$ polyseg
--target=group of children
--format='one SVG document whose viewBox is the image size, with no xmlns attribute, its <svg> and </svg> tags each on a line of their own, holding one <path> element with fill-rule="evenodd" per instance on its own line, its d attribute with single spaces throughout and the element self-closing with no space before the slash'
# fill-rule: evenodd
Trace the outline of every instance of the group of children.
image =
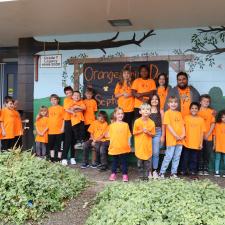
<svg viewBox="0 0 225 225">
<path fill-rule="evenodd" d="M 134 150 L 141 179 L 146 180 L 159 177 L 164 178 L 168 168 L 171 162 L 171 176 L 176 178 L 178 171 L 183 175 L 208 175 L 208 169 L 211 153 L 215 150 L 215 176 L 221 176 L 220 167 L 221 157 L 225 165 L 225 110 L 219 112 L 215 120 L 216 111 L 210 108 L 210 95 L 201 95 L 199 102 L 192 102 L 189 107 L 189 115 L 183 116 L 178 110 L 178 98 L 172 96 L 168 98 L 165 104 L 168 90 L 168 78 L 166 74 L 160 74 L 155 84 L 154 80 L 149 79 L 148 67 L 141 66 L 139 72 L 141 76 L 132 82 L 132 75 L 129 69 L 124 69 L 120 80 L 115 87 L 115 94 L 118 104 L 110 118 L 110 125 L 106 111 L 98 111 L 97 103 L 93 97 L 94 95 L 93 89 L 87 88 L 84 93 L 85 99 L 83 100 L 79 91 L 74 91 L 70 86 L 64 88 L 65 96 L 63 106 L 59 105 L 60 98 L 55 94 L 50 95 L 51 107 L 42 106 L 36 118 L 35 126 L 36 134 L 36 156 L 41 157 L 48 157 L 52 162 L 59 161 L 64 165 L 68 165 L 68 155 L 70 151 L 70 164 L 76 164 L 75 155 L 77 148 L 83 149 L 83 160 L 81 168 L 85 169 L 90 166 L 104 172 L 108 167 L 108 154 L 112 160 L 112 172 L 108 180 L 116 181 L 118 167 L 122 170 L 122 181 L 128 181 L 128 156 L 132 149 L 131 144 L 134 139 Z M 17 143 L 23 133 L 22 122 L 16 108 L 16 103 L 8 96 L 5 100 L 5 106 L 1 111 L 0 121 L 1 127 L 1 142 L 3 151 L 11 148 Z M 161 167 L 159 167 L 160 149 L 166 146 L 165 156 L 162 161 Z M 89 152 L 92 152 L 92 162 L 89 163 Z M 164 104 L 168 105 L 168 110 L 164 112 Z"/>
</svg>

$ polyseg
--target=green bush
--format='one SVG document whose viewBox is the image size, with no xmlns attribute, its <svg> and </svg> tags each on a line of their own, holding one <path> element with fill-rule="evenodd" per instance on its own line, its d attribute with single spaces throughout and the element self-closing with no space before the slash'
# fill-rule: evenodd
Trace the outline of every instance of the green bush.
<svg viewBox="0 0 225 225">
<path fill-rule="evenodd" d="M 59 164 L 53 164 L 43 160 L 41 160 L 34 156 L 29 152 L 25 152 L 21 153 L 19 149 L 10 152 L 2 153 L 0 155 L 0 224 L 23 224 L 27 220 L 36 220 L 41 217 L 47 212 L 52 212 L 64 209 L 66 201 L 65 200 L 75 197 L 86 186 L 87 182 L 84 176 L 77 171 L 76 170 L 64 167 Z"/>
<path fill-rule="evenodd" d="M 152 225 L 225 225 L 225 190 L 209 181 L 187 181 L 181 180 L 167 179 L 163 180 L 151 181 L 147 183 L 140 182 L 127 184 L 117 183 L 107 186 L 105 190 L 98 195 L 96 199 L 96 206 L 92 209 L 91 214 L 86 223 L 88 225 Z"/>
</svg>

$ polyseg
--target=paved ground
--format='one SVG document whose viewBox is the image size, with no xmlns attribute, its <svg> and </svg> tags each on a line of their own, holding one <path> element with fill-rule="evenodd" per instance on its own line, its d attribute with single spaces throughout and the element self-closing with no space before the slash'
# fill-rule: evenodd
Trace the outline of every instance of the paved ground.
<svg viewBox="0 0 225 225">
<path fill-rule="evenodd" d="M 97 169 L 87 168 L 89 169 L 80 169 L 78 164 L 73 168 L 78 168 L 88 179 L 92 181 L 92 184 L 82 193 L 75 199 L 70 201 L 64 211 L 49 214 L 48 218 L 44 219 L 41 223 L 43 225 L 81 225 L 85 224 L 85 222 L 89 214 L 92 207 L 94 198 L 95 198 L 96 194 L 103 190 L 104 186 L 109 183 L 108 178 L 110 174 L 110 171 L 102 172 L 97 171 Z M 211 175 L 206 177 L 223 187 L 225 187 L 225 178 L 215 178 Z M 138 179 L 137 168 L 129 168 L 129 177 L 131 181 Z M 118 180 L 121 180 L 121 174 L 118 174 Z M 199 177 L 199 179 L 206 179 L 205 175 L 204 177 Z"/>
</svg>

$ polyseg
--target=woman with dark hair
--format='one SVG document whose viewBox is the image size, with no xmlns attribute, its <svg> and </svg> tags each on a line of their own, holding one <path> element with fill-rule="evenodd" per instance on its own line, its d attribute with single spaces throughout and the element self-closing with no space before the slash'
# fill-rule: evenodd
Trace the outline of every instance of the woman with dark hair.
<svg viewBox="0 0 225 225">
<path fill-rule="evenodd" d="M 149 178 L 153 177 L 154 179 L 158 178 L 158 171 L 157 173 L 159 161 L 160 146 L 164 143 L 165 139 L 165 128 L 163 124 L 162 123 L 164 114 L 163 110 L 160 109 L 160 99 L 155 90 L 150 96 L 149 103 L 151 106 L 151 110 L 150 119 L 154 121 L 156 129 L 156 133 L 153 137 L 152 142 L 152 154 L 153 171 L 152 175 L 150 171 L 149 176 Z"/>
<path fill-rule="evenodd" d="M 126 68 L 122 70 L 122 73 L 120 81 L 117 84 L 115 88 L 114 94 L 117 99 L 118 103 L 118 107 L 122 108 L 124 112 L 124 117 L 123 121 L 128 123 L 130 130 L 132 130 L 133 119 L 134 111 L 134 98 L 132 94 L 131 88 L 132 82 L 132 78 L 130 70 L 127 68 Z"/>
<path fill-rule="evenodd" d="M 150 79 L 150 74 L 149 69 L 147 65 L 141 65 L 139 69 L 139 73 L 140 77 L 134 80 L 134 81 L 131 88 L 132 88 L 132 93 L 135 98 L 134 108 L 135 118 L 135 119 L 139 117 L 140 117 L 139 111 L 139 107 L 143 104 L 141 103 L 147 102 L 152 91 L 156 89 L 155 81 L 152 79 Z"/>
<path fill-rule="evenodd" d="M 168 83 L 169 81 L 168 82 L 168 77 L 166 73 L 160 73 L 157 77 L 156 79 L 157 93 L 160 99 L 160 109 L 163 110 L 164 108 L 165 103 L 168 92 L 170 88 Z"/>
</svg>

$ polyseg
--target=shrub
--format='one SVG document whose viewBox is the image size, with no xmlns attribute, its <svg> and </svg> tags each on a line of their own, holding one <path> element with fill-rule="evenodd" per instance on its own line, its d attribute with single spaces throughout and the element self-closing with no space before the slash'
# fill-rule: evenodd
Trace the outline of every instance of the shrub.
<svg viewBox="0 0 225 225">
<path fill-rule="evenodd" d="M 4 224 L 23 224 L 27 220 L 36 220 L 41 217 L 47 212 L 52 212 L 60 210 L 64 208 L 67 199 L 70 199 L 74 197 L 84 189 L 87 183 L 86 178 L 76 170 L 64 167 L 57 163 L 53 164 L 46 161 L 38 159 L 29 152 L 25 152 L 21 153 L 19 149 L 10 152 L 0 153 L 0 221 Z"/>
<path fill-rule="evenodd" d="M 168 179 L 164 180 L 151 181 L 147 183 L 131 183 L 127 184 L 117 183 L 109 186 L 96 197 L 96 206 L 92 209 L 91 214 L 86 223 L 86 225 L 140 225 L 225 225 L 225 190 L 209 181 L 193 181 L 193 182 L 181 180 Z"/>
</svg>

